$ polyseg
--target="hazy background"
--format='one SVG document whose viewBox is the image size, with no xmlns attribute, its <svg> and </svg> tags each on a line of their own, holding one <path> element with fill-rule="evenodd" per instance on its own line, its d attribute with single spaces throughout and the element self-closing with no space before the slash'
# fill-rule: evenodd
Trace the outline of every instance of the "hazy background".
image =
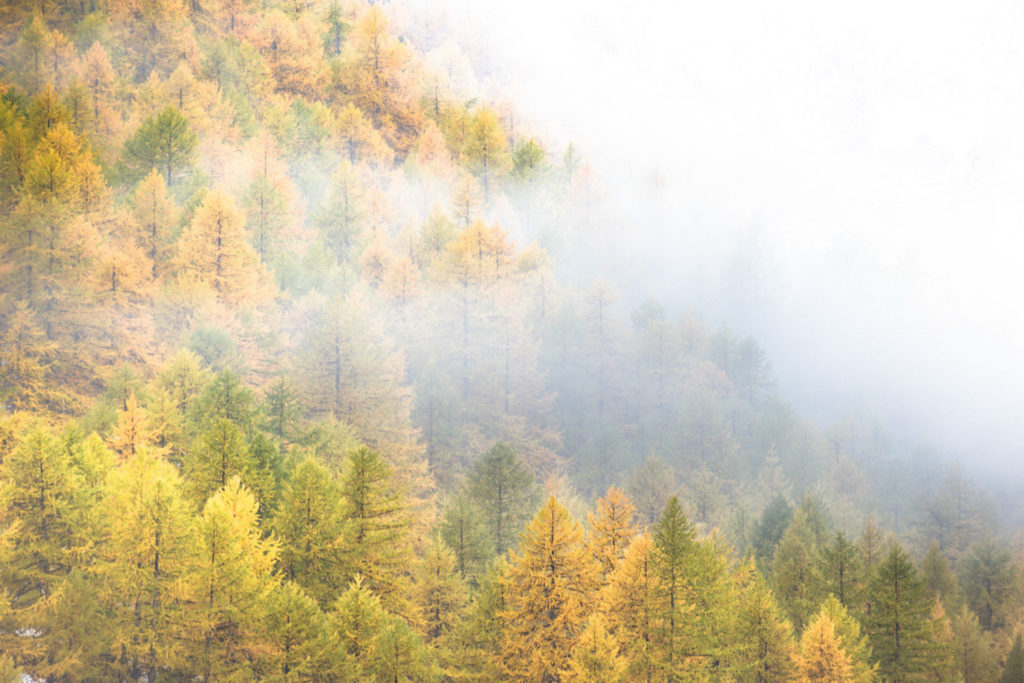
<svg viewBox="0 0 1024 683">
<path fill-rule="evenodd" d="M 1024 204 L 1024 5 L 1011 2 L 941 4 L 870 2 L 823 7 L 822 3 L 697 2 L 562 2 L 523 0 L 513 3 L 421 0 L 416 20 L 464 45 L 482 83 L 496 83 L 554 155 L 571 140 L 596 173 L 605 220 L 593 236 L 596 262 L 576 274 L 581 286 L 602 274 L 624 295 L 624 306 L 654 296 L 674 314 L 693 308 L 712 329 L 722 322 L 740 334 L 753 334 L 769 354 L 782 395 L 826 425 L 851 413 L 879 417 L 905 448 L 930 445 L 968 464 L 984 463 L 997 473 L 1018 472 L 1024 441 L 1024 362 L 1019 341 L 1024 325 L 1021 227 Z"/>
</svg>

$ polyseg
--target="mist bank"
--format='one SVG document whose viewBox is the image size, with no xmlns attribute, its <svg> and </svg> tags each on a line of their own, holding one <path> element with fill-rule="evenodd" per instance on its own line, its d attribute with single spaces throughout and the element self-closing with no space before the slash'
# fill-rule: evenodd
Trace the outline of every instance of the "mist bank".
<svg viewBox="0 0 1024 683">
<path fill-rule="evenodd" d="M 655 298 L 674 316 L 692 309 L 711 327 L 721 324 L 756 337 L 771 358 L 779 388 L 805 414 L 827 423 L 866 413 L 884 422 L 905 451 L 924 447 L 962 461 L 986 479 L 1019 472 L 1024 369 L 1017 353 L 1024 317 L 1010 298 L 1024 287 L 1011 247 L 1024 214 L 1020 194 L 1024 140 L 1014 122 L 1024 111 L 1015 33 L 1021 10 L 1006 2 L 971 8 L 887 8 L 878 3 L 828 11 L 808 5 L 766 8 L 749 2 L 684 8 L 648 3 L 627 11 L 611 3 L 546 7 L 479 7 L 454 0 L 426 11 L 434 37 L 445 30 L 464 46 L 481 83 L 505 83 L 491 95 L 517 102 L 517 116 L 554 156 L 571 141 L 595 174 L 595 201 L 585 247 L 555 252 L 563 275 L 585 288 L 599 275 L 622 294 L 621 309 Z"/>
</svg>

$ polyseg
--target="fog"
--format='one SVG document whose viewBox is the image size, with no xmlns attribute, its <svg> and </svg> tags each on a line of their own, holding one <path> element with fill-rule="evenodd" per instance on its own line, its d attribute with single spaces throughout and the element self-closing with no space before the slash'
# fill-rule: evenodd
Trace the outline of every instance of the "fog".
<svg viewBox="0 0 1024 683">
<path fill-rule="evenodd" d="M 871 2 L 826 7 L 819 3 L 572 3 L 443 1 L 422 4 L 411 22 L 429 22 L 433 34 L 465 45 L 477 77 L 497 97 L 514 103 L 521 129 L 539 138 L 555 158 L 570 140 L 593 169 L 599 189 L 601 215 L 583 264 L 558 254 L 581 285 L 602 275 L 622 293 L 625 307 L 654 296 L 676 315 L 692 308 L 711 328 L 723 323 L 742 334 L 753 334 L 769 354 L 781 394 L 824 425 L 852 412 L 877 416 L 907 450 L 926 444 L 974 468 L 982 462 L 993 472 L 1016 471 L 1024 435 L 1017 408 L 1024 404 L 1024 364 L 1019 353 L 1024 311 L 1015 299 L 1024 286 L 1017 248 L 1024 210 L 1024 43 L 1024 6 L 1009 2 L 939 4 Z"/>
</svg>

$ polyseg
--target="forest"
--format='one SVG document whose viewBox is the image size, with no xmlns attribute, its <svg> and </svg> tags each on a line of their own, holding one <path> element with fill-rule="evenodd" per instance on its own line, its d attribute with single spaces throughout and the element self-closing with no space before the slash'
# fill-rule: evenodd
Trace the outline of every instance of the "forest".
<svg viewBox="0 0 1024 683">
<path fill-rule="evenodd" d="M 601 174 L 574 145 L 553 150 L 510 101 L 484 95 L 472 76 L 476 54 L 443 40 L 402 6 L 352 0 L 83 0 L 11 1 L 0 12 L 0 680 L 543 681 L 1024 681 L 1024 536 L 1004 523 L 1004 508 L 959 465 L 928 449 L 907 450 L 892 439 L 881 420 L 857 415 L 823 426 L 801 416 L 777 389 L 769 358 L 756 339 L 716 321 L 669 314 L 655 298 L 629 308 L 601 272 L 581 287 L 559 266 L 585 254 L 601 192 Z"/>
</svg>

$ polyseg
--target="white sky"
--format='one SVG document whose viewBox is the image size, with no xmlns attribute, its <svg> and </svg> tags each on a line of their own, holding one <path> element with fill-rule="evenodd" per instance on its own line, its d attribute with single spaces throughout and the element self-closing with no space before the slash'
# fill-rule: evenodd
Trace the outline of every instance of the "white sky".
<svg viewBox="0 0 1024 683">
<path fill-rule="evenodd" d="M 1024 304 L 1024 238 L 1024 2 L 763 2 L 759 0 L 588 2 L 437 0 L 454 29 L 486 46 L 501 71 L 495 75 L 523 113 L 535 120 L 554 149 L 572 139 L 590 161 L 626 216 L 655 200 L 641 191 L 654 172 L 665 182 L 654 206 L 659 218 L 631 228 L 633 272 L 658 298 L 671 300 L 680 262 L 707 275 L 728 266 L 721 247 L 751 234 L 760 248 L 759 298 L 766 314 L 744 319 L 774 360 L 783 393 L 803 407 L 833 403 L 838 393 L 864 399 L 969 461 L 981 456 L 1008 462 L 1024 452 Z M 700 302 L 676 302 L 701 309 Z"/>
</svg>

